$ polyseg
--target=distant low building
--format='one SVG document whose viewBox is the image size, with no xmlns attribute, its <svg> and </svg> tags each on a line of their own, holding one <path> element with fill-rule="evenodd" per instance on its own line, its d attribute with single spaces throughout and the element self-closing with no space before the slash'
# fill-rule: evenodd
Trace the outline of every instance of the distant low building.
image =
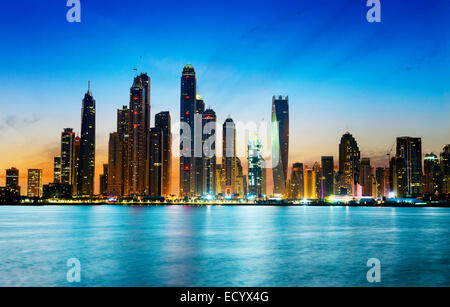
<svg viewBox="0 0 450 307">
<path fill-rule="evenodd" d="M 48 185 L 44 185 L 43 188 L 43 199 L 71 199 L 72 197 L 72 187 L 70 184 L 54 183 L 49 183 Z"/>
<path fill-rule="evenodd" d="M 6 187 L 0 187 L 0 204 L 5 205 L 12 204 L 20 202 L 20 194 L 18 189 Z"/>
</svg>

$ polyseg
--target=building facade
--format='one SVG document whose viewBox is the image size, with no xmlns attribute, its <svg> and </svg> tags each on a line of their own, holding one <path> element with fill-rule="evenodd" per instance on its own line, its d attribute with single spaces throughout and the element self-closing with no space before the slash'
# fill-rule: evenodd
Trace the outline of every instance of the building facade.
<svg viewBox="0 0 450 307">
<path fill-rule="evenodd" d="M 274 188 L 274 194 L 278 196 L 285 195 L 288 172 L 289 142 L 289 101 L 288 97 L 278 96 L 274 96 L 272 100 L 271 138 L 272 148 L 272 164 Z"/>
<path fill-rule="evenodd" d="M 96 108 L 94 99 L 89 84 L 87 92 L 82 102 L 81 134 L 77 174 L 77 179 L 76 188 L 79 196 L 92 196 L 94 193 L 95 160 L 95 144 L 96 124 L 95 120 L 96 118 Z"/>
<path fill-rule="evenodd" d="M 422 164 L 422 142 L 421 138 L 415 137 L 398 137 L 397 140 L 396 155 L 404 159 L 406 164 L 407 190 L 407 196 L 414 197 L 421 196 L 422 194 L 423 173 Z"/>
<path fill-rule="evenodd" d="M 42 169 L 29 169 L 28 172 L 27 197 L 42 197 L 43 193 L 43 180 L 42 182 L 43 173 Z"/>
</svg>

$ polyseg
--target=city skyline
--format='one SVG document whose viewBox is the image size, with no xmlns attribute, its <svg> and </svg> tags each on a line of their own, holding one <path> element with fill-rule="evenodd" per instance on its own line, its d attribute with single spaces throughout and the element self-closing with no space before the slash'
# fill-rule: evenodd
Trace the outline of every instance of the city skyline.
<svg viewBox="0 0 450 307">
<path fill-rule="evenodd" d="M 133 67 L 148 72 L 153 81 L 152 114 L 169 110 L 173 122 L 179 121 L 179 68 L 190 62 L 195 66 L 199 80 L 199 93 L 217 114 L 218 126 L 230 115 L 237 122 L 270 120 L 270 101 L 273 95 L 289 95 L 291 119 L 289 169 L 295 161 L 311 166 L 323 156 L 338 156 L 338 140 L 348 129 L 358 141 L 362 157 L 369 157 L 373 166 L 388 165 L 387 153 L 398 136 L 408 135 L 422 138 L 423 153 L 439 154 L 450 138 L 449 109 L 448 41 L 445 30 L 449 28 L 442 4 L 410 3 L 406 6 L 383 2 L 383 24 L 368 24 L 364 17 L 367 10 L 365 3 L 346 5 L 324 1 L 312 4 L 308 1 L 271 3 L 262 1 L 260 10 L 253 10 L 248 3 L 240 4 L 240 10 L 233 10 L 239 3 L 215 4 L 197 3 L 190 9 L 203 16 L 203 20 L 192 24 L 193 40 L 186 42 L 180 30 L 183 10 L 176 12 L 165 10 L 167 4 L 145 4 L 140 12 L 112 4 L 105 8 L 93 3 L 83 6 L 83 21 L 79 26 L 64 22 L 66 6 L 42 8 L 38 1 L 1 4 L 7 8 L 0 11 L 0 23 L 6 30 L 3 41 L 11 47 L 0 50 L 0 100 L 0 146 L 2 150 L 0 161 L 0 187 L 5 185 L 4 170 L 14 166 L 20 169 L 20 185 L 26 187 L 26 169 L 43 169 L 43 183 L 53 181 L 53 156 L 59 152 L 60 131 L 66 127 L 74 128 L 75 134 L 80 135 L 80 105 L 87 81 L 91 80 L 97 111 L 95 191 L 99 191 L 99 176 L 107 159 L 109 133 L 116 128 L 116 109 L 129 103 L 130 80 L 134 77 Z M 213 21 L 228 13 L 237 22 L 229 27 L 222 27 Z M 139 34 L 142 39 L 129 48 L 129 32 Z M 173 183 L 179 182 L 176 170 L 178 161 L 173 160 Z M 25 7 L 34 9 L 34 15 L 21 14 Z M 152 30 L 142 26 L 144 18 L 153 25 Z M 109 29 L 104 29 L 104 21 L 113 20 Z M 136 16 L 135 22 L 129 22 L 130 11 Z M 158 18 L 158 10 L 170 13 Z M 30 27 L 36 29 L 32 33 L 24 30 Z M 39 46 L 29 53 L 30 45 Z M 268 182 L 272 180 L 272 172 L 268 172 Z M 245 170 L 247 160 L 241 159 Z M 427 27 L 420 26 L 422 21 L 427 23 Z M 276 39 L 282 32 L 283 40 Z M 220 36 L 222 41 L 210 38 Z M 181 44 L 186 47 L 177 52 Z M 246 108 L 238 109 L 244 103 Z"/>
<path fill-rule="evenodd" d="M 47 180 L 42 180 L 43 184 L 56 182 L 55 181 L 56 176 L 61 176 L 61 182 L 73 185 L 73 189 L 78 192 L 78 196 L 98 194 L 101 183 L 99 179 L 101 174 L 102 173 L 97 170 L 95 174 L 95 190 L 88 193 L 81 193 L 79 184 L 81 173 L 77 168 L 79 167 L 79 161 L 77 165 L 67 164 L 72 162 L 68 160 L 64 163 L 65 150 L 69 151 L 65 156 L 74 156 L 77 161 L 79 158 L 82 139 L 79 132 L 77 134 L 73 128 L 63 128 L 61 143 L 61 152 L 56 153 L 51 162 L 53 169 L 51 172 L 52 179 L 47 174 Z M 135 119 L 141 122 L 138 124 L 129 124 L 134 127 L 141 126 L 143 129 L 142 139 L 140 142 L 146 149 L 148 145 L 144 145 L 151 140 L 149 139 L 144 134 L 161 130 L 163 126 L 158 126 L 154 128 L 150 128 L 150 124 L 151 120 L 150 111 L 151 106 L 150 101 L 151 100 L 150 93 L 150 77 L 145 73 L 137 73 L 130 90 L 130 106 L 139 101 L 143 104 L 139 108 L 139 115 L 142 111 L 142 115 Z M 289 151 L 289 123 L 284 132 L 287 133 L 287 140 L 283 141 L 287 143 L 285 152 L 283 155 L 288 157 L 288 162 L 282 162 L 283 158 L 275 156 L 282 155 L 275 152 L 273 152 L 274 148 L 273 148 L 274 143 L 269 140 L 269 144 L 273 147 L 269 151 L 273 151 L 272 152 L 272 157 L 281 158 L 277 168 L 271 169 L 271 173 L 276 171 L 276 169 L 287 165 L 287 174 L 282 176 L 282 177 L 286 176 L 285 180 L 281 180 L 285 186 L 282 193 L 276 192 L 276 184 L 273 179 L 275 177 L 269 175 L 267 190 L 268 195 L 289 195 L 287 191 L 288 185 L 292 175 L 292 169 L 296 163 L 300 163 L 306 167 L 308 166 L 313 168 L 317 165 L 321 166 L 318 161 L 328 156 L 317 153 L 319 158 L 313 161 L 307 162 L 298 160 L 292 160 L 292 156 L 296 155 Z M 406 146 L 405 144 L 399 142 L 399 140 L 404 140 L 403 142 L 410 140 L 419 140 L 420 150 L 422 150 L 422 137 L 410 137 L 404 136 L 402 137 L 396 137 L 396 141 L 390 150 L 387 150 L 387 153 L 378 157 L 364 155 L 358 150 L 357 160 L 362 162 L 367 161 L 370 166 L 370 161 L 376 160 L 372 166 L 376 168 L 383 167 L 389 167 L 393 161 L 387 157 L 394 156 L 402 156 L 402 147 Z M 211 109 L 207 109 L 205 113 L 205 103 L 197 92 L 197 79 L 195 75 L 194 67 L 190 64 L 184 66 L 182 78 L 182 85 L 181 104 L 182 106 L 184 97 L 188 97 L 183 89 L 183 84 L 186 68 L 192 70 L 193 74 L 194 84 L 193 92 L 189 94 L 194 95 L 195 99 L 194 98 L 195 103 L 192 108 L 194 114 L 200 114 L 200 118 L 202 118 L 201 114 L 208 114 L 208 112 L 212 112 L 215 122 L 217 119 L 215 112 Z M 275 133 L 277 138 L 282 136 L 278 136 L 278 127 L 274 130 L 273 124 L 280 120 L 276 118 L 278 114 L 287 113 L 287 121 L 289 122 L 289 100 L 288 96 L 272 95 L 272 126 L 270 129 L 272 130 L 272 134 Z M 95 100 L 92 93 L 89 80 L 88 85 L 88 89 L 82 102 L 81 113 L 82 113 L 81 130 L 88 128 L 83 123 L 87 115 L 85 110 L 88 108 L 92 109 L 93 117 L 90 124 L 94 126 L 93 130 L 95 133 Z M 201 184 L 197 186 L 196 179 L 189 183 L 195 191 L 188 194 L 180 194 L 179 186 L 173 185 L 174 181 L 171 177 L 169 188 L 161 186 L 161 190 L 159 194 L 162 194 L 163 188 L 165 191 L 164 195 L 168 195 L 167 192 L 174 195 L 187 195 L 194 196 L 203 194 L 202 186 L 204 186 L 202 174 L 200 175 Z M 145 165 L 145 159 L 139 164 L 145 167 L 140 167 L 143 179 L 142 180 L 138 179 L 135 180 L 137 184 L 142 185 L 142 188 L 133 192 L 135 193 L 127 192 L 132 194 L 147 194 L 151 195 L 152 193 L 148 192 L 152 180 L 149 173 L 143 170 L 150 165 Z M 234 151 L 233 155 L 236 155 L 236 159 L 239 160 L 239 165 L 241 169 L 241 173 L 249 174 L 247 162 L 248 156 L 238 156 Z M 415 159 L 421 157 L 419 162 L 423 163 L 426 157 L 433 154 L 439 155 L 442 151 L 438 151 L 434 152 L 426 152 L 426 151 L 418 153 L 419 156 Z M 105 170 L 105 166 L 107 167 L 110 158 L 107 157 L 106 161 L 98 161 L 96 162 L 94 157 L 93 163 L 98 165 Z M 157 124 L 156 118 L 165 114 L 169 117 L 168 126 L 171 126 L 170 115 L 170 111 L 163 111 L 156 114 L 155 119 L 155 124 Z M 29 182 L 29 176 L 19 176 L 19 184 L 21 187 L 25 187 L 24 182 Z M 119 131 L 124 128 L 120 127 L 122 119 L 120 113 L 123 110 L 117 109 L 118 114 L 117 123 L 117 130 Z M 222 138 L 225 133 L 226 128 L 225 124 L 230 120 L 233 126 L 233 132 L 236 128 L 232 119 L 229 114 L 224 123 Z M 62 156 L 60 173 L 56 173 L 55 167 L 56 160 Z M 173 156 L 169 164 L 179 163 L 181 172 L 184 165 L 178 162 L 180 158 Z M 281 109 L 276 111 L 275 107 L 277 102 L 286 103 L 286 106 Z M 215 152 L 216 159 L 221 159 L 226 154 L 225 151 L 220 156 L 220 150 L 216 149 Z M 236 193 L 236 181 L 232 183 L 232 188 L 228 194 L 232 194 Z M 236 180 L 237 176 L 236 171 L 237 166 L 235 161 L 233 169 L 233 180 Z M 170 166 L 172 177 L 176 178 L 179 173 Z M 220 142 L 220 129 L 216 131 L 216 142 Z M 343 135 L 344 139 L 348 135 L 353 138 L 353 136 L 347 130 Z M 420 179 L 415 180 L 420 187 L 423 184 L 421 176 Z M 339 159 L 336 160 L 338 164 L 334 163 L 334 168 L 340 169 Z M 27 189 L 21 189 L 21 195 L 27 195 Z M 236 130 L 233 134 L 233 139 L 237 138 L 234 133 L 238 134 L 243 132 Z M 136 115 L 138 111 L 135 110 L 129 115 L 132 120 L 133 114 Z M 233 150 L 238 151 L 235 147 L 240 146 L 237 144 L 232 146 Z M 192 118 L 188 123 L 194 123 L 196 119 Z M 195 146 L 192 146 L 192 154 L 195 156 L 194 150 Z M 38 168 L 28 167 L 27 170 L 39 169 Z M 349 189 L 353 192 L 350 194 L 356 194 L 355 189 Z M 363 181 L 361 181 L 362 189 L 365 189 Z M 199 169 L 203 168 L 203 160 L 200 165 Z M 132 150 L 132 145 L 130 148 L 125 149 L 123 151 Z M 281 141 L 275 138 L 275 144 Z M 67 170 L 64 172 L 64 165 L 67 165 Z M 359 179 L 352 179 L 356 184 Z M 126 192 L 126 188 L 123 188 L 122 193 Z M 94 149 L 95 149 L 95 137 L 93 143 Z M 229 159 L 222 160 L 222 164 Z M 243 158 L 244 163 L 243 165 L 240 158 Z M 172 150 L 177 147 L 176 143 L 172 149 Z M 132 176 L 130 175 L 130 182 L 132 182 Z M 397 145 L 396 150 L 394 150 L 394 145 Z M 409 172 L 410 172 L 408 167 L 408 177 L 410 177 Z M 145 86 L 143 80 L 147 80 Z M 215 125 L 221 125 L 217 121 Z M 202 146 L 205 141 L 205 137 L 202 142 Z M 64 139 L 64 135 L 67 135 L 66 140 Z M 448 144 L 445 144 L 441 147 L 448 146 Z M 170 130 L 176 133 L 179 131 Z M 304 170 L 308 173 L 308 168 Z M 279 172 L 284 174 L 284 170 Z M 318 178 L 317 173 L 314 178 Z M 314 190 L 318 193 L 318 188 Z M 279 148 L 274 150 L 278 151 L 280 146 L 277 147 Z M 329 156 L 333 159 L 334 155 Z M 198 166 L 193 165 L 194 169 Z M 128 105 L 123 107 L 127 109 Z M 113 135 L 118 132 L 113 132 L 112 135 Z M 193 158 L 194 161 L 199 158 Z M 14 168 L 15 164 L 10 167 Z M 237 143 L 235 139 L 233 143 Z M 164 173 L 168 173 L 166 169 Z M 306 185 L 304 189 L 308 189 Z M 408 187 L 408 191 L 412 188 Z M 192 129 L 193 134 L 195 129 Z M 202 127 L 203 129 L 204 124 L 203 122 Z M 222 140 L 225 142 L 226 138 Z M 41 171 L 41 177 L 42 173 L 46 173 Z M 162 184 L 162 177 L 160 180 Z M 90 106 L 86 105 L 87 102 Z M 260 138 L 257 134 L 256 137 Z M 185 114 L 189 114 L 189 111 Z M 170 134 L 170 140 L 172 137 Z M 134 142 L 130 142 L 131 145 Z M 95 150 L 93 155 L 95 156 Z M 163 175 L 161 172 L 161 178 Z M 123 173 L 122 176 L 126 176 Z M 167 131 L 168 127 L 165 128 Z M 130 137 L 132 137 L 131 133 Z M 193 139 L 195 139 L 193 135 Z M 226 192 L 222 191 L 226 194 Z M 0 185 L 1 187 L 1 180 Z"/>
<path fill-rule="evenodd" d="M 182 70 L 180 101 L 181 119 L 178 143 L 172 143 L 171 118 L 169 110 L 155 114 L 155 128 L 150 125 L 151 112 L 150 79 L 147 73 L 136 73 L 130 91 L 129 109 L 126 105 L 117 110 L 117 131 L 111 132 L 108 145 L 108 163 L 102 163 L 103 171 L 98 180 L 100 194 L 119 197 L 132 195 L 157 197 L 173 195 L 181 197 L 208 197 L 212 199 L 219 195 L 226 198 L 257 198 L 272 196 L 293 199 L 301 195 L 307 199 L 323 199 L 336 196 L 371 197 L 386 197 L 392 194 L 399 197 L 419 197 L 426 193 L 448 193 L 448 144 L 444 145 L 439 157 L 433 153 L 422 153 L 422 137 L 399 136 L 387 154 L 388 164 L 372 165 L 371 158 L 362 156 L 357 140 L 347 130 L 342 136 L 339 146 L 338 167 L 334 163 L 334 156 L 321 156 L 321 163 L 315 161 L 312 167 L 303 163 L 289 161 L 289 96 L 273 95 L 272 100 L 272 116 L 270 125 L 271 135 L 263 146 L 260 133 L 239 129 L 230 116 L 223 122 L 222 139 L 222 156 L 216 154 L 220 151 L 220 136 L 217 129 L 217 115 L 211 108 L 205 109 L 205 102 L 197 92 L 197 79 L 194 67 L 187 63 Z M 95 159 L 96 102 L 93 96 L 89 81 L 87 91 L 82 101 L 81 136 L 77 136 L 72 128 L 64 128 L 61 134 L 60 151 L 53 158 L 53 181 L 43 189 L 42 169 L 28 169 L 26 196 L 39 196 L 71 189 L 70 195 L 81 197 L 91 197 L 97 194 L 92 188 Z M 173 153 L 179 145 L 180 150 L 179 169 L 186 179 L 180 179 L 178 192 L 170 185 Z M 19 170 L 14 167 L 6 170 L 6 186 L 25 195 L 19 180 Z M 244 135 L 244 144 L 247 148 L 245 156 L 238 156 L 238 134 Z M 265 166 L 270 160 L 273 173 L 272 183 L 267 181 Z M 271 147 L 271 158 L 261 155 L 265 146 Z M 253 165 L 246 172 L 241 161 L 246 160 Z M 296 169 L 301 169 L 301 176 Z M 221 158 L 221 164 L 216 163 Z"/>
</svg>

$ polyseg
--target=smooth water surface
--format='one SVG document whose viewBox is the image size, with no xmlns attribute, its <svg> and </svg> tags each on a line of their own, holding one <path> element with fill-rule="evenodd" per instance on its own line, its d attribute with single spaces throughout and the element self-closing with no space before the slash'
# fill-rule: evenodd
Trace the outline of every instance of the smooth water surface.
<svg viewBox="0 0 450 307">
<path fill-rule="evenodd" d="M 0 207 L 0 286 L 373 286 L 366 279 L 368 258 L 378 258 L 381 262 L 381 286 L 450 286 L 450 208 L 360 208 L 336 207 L 187 207 L 57 206 L 43 207 Z M 78 258 L 81 264 L 81 284 L 68 283 L 66 276 L 68 269 L 67 262 L 68 258 Z"/>
</svg>

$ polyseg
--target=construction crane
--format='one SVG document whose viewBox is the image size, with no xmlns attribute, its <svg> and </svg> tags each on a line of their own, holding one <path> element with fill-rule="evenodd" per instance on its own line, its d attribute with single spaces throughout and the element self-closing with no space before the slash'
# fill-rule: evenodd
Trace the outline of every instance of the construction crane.
<svg viewBox="0 0 450 307">
<path fill-rule="evenodd" d="M 394 141 L 394 142 L 390 149 L 387 153 L 388 159 L 388 165 L 390 164 L 391 158 L 391 154 L 393 150 L 395 145 L 396 145 L 396 141 Z"/>
</svg>

